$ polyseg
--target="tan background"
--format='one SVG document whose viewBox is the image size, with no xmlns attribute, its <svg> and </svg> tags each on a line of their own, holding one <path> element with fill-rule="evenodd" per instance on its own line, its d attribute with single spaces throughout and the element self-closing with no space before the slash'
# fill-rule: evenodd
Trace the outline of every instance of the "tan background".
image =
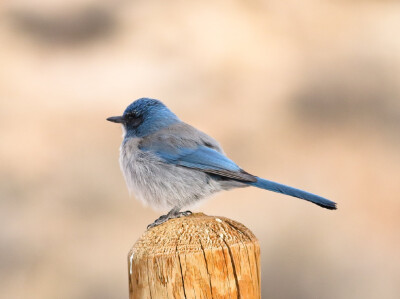
<svg viewBox="0 0 400 299">
<path fill-rule="evenodd" d="M 332 212 L 299 200 L 252 188 L 219 194 L 195 209 L 213 215 L 222 215 L 244 223 L 257 235 L 261 243 L 263 298 L 397 298 L 400 291 L 400 194 L 400 34 L 400 6 L 398 1 L 318 1 L 314 0 L 224 1 L 88 1 L 11 0 L 0 3 L 0 293 L 3 298 L 127 298 L 128 288 L 126 254 L 148 224 L 160 215 L 129 197 L 118 164 L 118 148 L 121 141 L 121 128 L 104 120 L 108 116 L 120 114 L 131 101 L 142 96 L 160 98 L 183 119 L 218 139 L 230 157 L 249 172 L 323 195 L 338 202 L 340 210 Z"/>
</svg>

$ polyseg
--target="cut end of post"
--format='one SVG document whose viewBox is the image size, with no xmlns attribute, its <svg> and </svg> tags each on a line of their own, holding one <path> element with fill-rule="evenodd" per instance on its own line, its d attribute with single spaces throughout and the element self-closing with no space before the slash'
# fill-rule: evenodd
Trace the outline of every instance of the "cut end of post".
<svg viewBox="0 0 400 299">
<path fill-rule="evenodd" d="M 128 256 L 129 272 L 130 298 L 223 298 L 227 297 L 238 298 L 260 298 L 260 251 L 258 241 L 252 232 L 240 223 L 224 217 L 207 216 L 202 213 L 198 213 L 188 216 L 170 220 L 163 224 L 146 231 L 139 240 L 135 243 Z"/>
</svg>

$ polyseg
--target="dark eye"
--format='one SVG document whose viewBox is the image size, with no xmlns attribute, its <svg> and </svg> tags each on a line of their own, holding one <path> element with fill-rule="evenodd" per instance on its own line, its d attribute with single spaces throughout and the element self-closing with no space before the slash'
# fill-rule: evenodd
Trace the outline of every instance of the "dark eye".
<svg viewBox="0 0 400 299">
<path fill-rule="evenodd" d="M 126 119 L 128 120 L 132 120 L 138 118 L 138 116 L 137 115 L 133 113 L 130 113 L 126 115 Z"/>
<path fill-rule="evenodd" d="M 136 127 L 141 124 L 142 120 L 142 117 L 136 114 L 132 113 L 125 115 L 126 121 L 126 123 L 131 126 Z"/>
</svg>

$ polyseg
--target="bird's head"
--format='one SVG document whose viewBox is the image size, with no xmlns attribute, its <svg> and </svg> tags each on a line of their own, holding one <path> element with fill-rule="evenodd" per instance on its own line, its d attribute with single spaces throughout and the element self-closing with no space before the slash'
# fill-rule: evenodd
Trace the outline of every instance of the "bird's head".
<svg viewBox="0 0 400 299">
<path fill-rule="evenodd" d="M 146 98 L 140 98 L 129 105 L 125 110 L 122 116 L 115 116 L 107 118 L 108 121 L 117 123 L 121 123 L 125 131 L 125 137 L 144 137 L 170 125 L 179 121 L 178 117 L 171 111 L 159 100 Z"/>
</svg>

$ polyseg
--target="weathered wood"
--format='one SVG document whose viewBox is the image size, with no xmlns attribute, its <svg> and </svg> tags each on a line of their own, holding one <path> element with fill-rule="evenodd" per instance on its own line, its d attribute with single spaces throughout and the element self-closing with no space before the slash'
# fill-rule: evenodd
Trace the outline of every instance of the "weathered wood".
<svg viewBox="0 0 400 299">
<path fill-rule="evenodd" d="M 232 220 L 222 217 L 207 216 L 201 213 L 197 213 L 189 216 L 170 220 L 163 224 L 146 231 L 134 245 L 128 255 L 130 299 L 155 298 L 260 298 L 260 249 L 257 239 L 251 231 L 241 224 Z"/>
</svg>

